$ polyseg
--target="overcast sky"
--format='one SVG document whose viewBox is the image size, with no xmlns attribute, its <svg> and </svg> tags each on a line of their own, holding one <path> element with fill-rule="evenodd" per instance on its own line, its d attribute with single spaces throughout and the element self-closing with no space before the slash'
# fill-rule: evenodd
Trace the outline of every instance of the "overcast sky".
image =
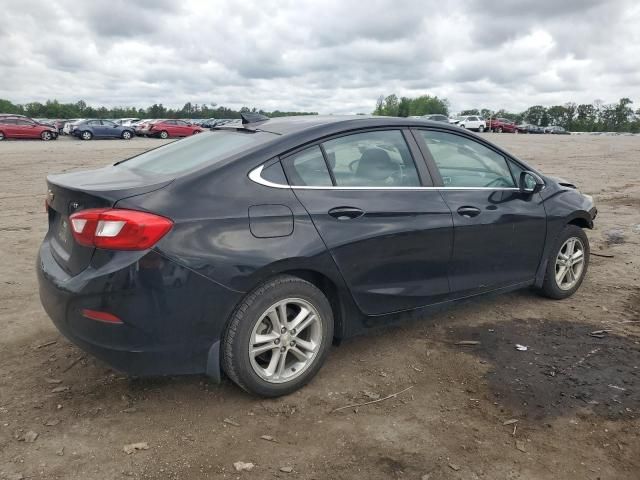
<svg viewBox="0 0 640 480">
<path fill-rule="evenodd" d="M 415 96 L 427 93 L 449 98 L 453 111 L 484 107 L 519 111 L 533 104 L 603 101 L 607 103 L 628 95 L 640 108 L 640 3 L 636 0 L 526 0 L 492 1 L 276 0 L 190 1 L 178 0 L 38 1 L 20 0 L 4 3 L 0 13 L 0 97 L 19 103 L 56 98 L 64 102 L 83 99 L 90 104 L 147 106 L 158 101 L 174 107 L 187 103 L 214 103 L 235 108 L 248 106 L 274 110 L 310 110 L 325 113 L 372 112 L 377 96 L 392 94 Z"/>
</svg>

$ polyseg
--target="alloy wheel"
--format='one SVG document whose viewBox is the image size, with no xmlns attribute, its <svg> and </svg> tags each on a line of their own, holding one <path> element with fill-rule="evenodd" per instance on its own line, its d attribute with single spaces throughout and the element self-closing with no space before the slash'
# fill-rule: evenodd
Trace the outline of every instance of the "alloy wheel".
<svg viewBox="0 0 640 480">
<path fill-rule="evenodd" d="M 82 139 L 85 140 L 90 140 L 92 136 L 92 134 L 88 131 L 86 131 L 82 133 Z"/>
<path fill-rule="evenodd" d="M 584 246 L 581 240 L 575 237 L 571 237 L 564 242 L 557 255 L 555 267 L 555 275 L 556 283 L 561 290 L 569 290 L 575 286 L 580 280 L 584 270 Z"/>
<path fill-rule="evenodd" d="M 298 298 L 287 298 L 276 303 L 267 309 L 259 318 L 252 331 L 249 344 L 249 355 L 250 363 L 255 373 L 262 379 L 270 383 L 284 383 L 295 379 L 311 366 L 319 352 L 322 341 L 322 319 L 315 307 L 305 300 Z"/>
<path fill-rule="evenodd" d="M 42 140 L 46 141 L 51 140 L 52 136 L 52 135 L 50 132 L 46 131 L 44 131 L 41 136 Z"/>
</svg>

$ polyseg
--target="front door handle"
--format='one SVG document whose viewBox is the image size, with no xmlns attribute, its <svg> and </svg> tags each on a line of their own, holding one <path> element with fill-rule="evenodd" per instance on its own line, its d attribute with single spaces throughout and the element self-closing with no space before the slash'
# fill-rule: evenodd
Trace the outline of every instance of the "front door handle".
<svg viewBox="0 0 640 480">
<path fill-rule="evenodd" d="M 358 208 L 354 207 L 336 207 L 329 210 L 328 214 L 333 217 L 339 220 L 349 220 L 358 218 L 364 215 L 364 211 Z"/>
<path fill-rule="evenodd" d="M 475 207 L 467 206 L 463 206 L 457 209 L 458 214 L 464 217 L 469 218 L 475 217 L 481 213 L 481 210 Z"/>
</svg>

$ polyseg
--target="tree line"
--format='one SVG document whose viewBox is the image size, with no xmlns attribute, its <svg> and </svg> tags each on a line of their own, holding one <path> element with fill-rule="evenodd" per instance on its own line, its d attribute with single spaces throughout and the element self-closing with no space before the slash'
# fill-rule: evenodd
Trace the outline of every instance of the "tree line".
<svg viewBox="0 0 640 480">
<path fill-rule="evenodd" d="M 517 123 L 528 123 L 544 127 L 552 125 L 559 125 L 570 131 L 599 132 L 623 132 L 640 133 L 640 108 L 634 111 L 632 99 L 625 97 L 615 103 L 607 104 L 597 100 L 590 104 L 577 104 L 572 102 L 552 106 L 534 105 L 521 112 L 510 112 L 503 109 L 495 111 L 486 108 L 465 110 L 459 113 L 460 116 L 471 115 L 478 115 L 485 118 L 494 117 L 506 118 Z M 416 115 L 437 114 L 449 115 L 449 101 L 435 96 L 425 95 L 414 98 L 402 97 L 393 94 L 385 97 L 379 96 L 373 114 L 404 117 Z"/>
<path fill-rule="evenodd" d="M 237 110 L 214 104 L 193 104 L 188 102 L 180 109 L 174 109 L 166 107 L 162 104 L 154 104 L 146 108 L 124 107 L 112 107 L 108 108 L 104 106 L 96 107 L 88 105 L 85 101 L 81 100 L 75 103 L 61 103 L 56 100 L 48 100 L 44 103 L 34 102 L 23 104 L 16 104 L 4 99 L 0 99 L 0 113 L 20 114 L 35 118 L 61 119 L 82 118 L 172 118 L 206 119 L 211 118 L 240 118 L 240 113 L 259 113 L 271 117 L 317 114 L 317 112 L 288 112 L 276 110 L 270 112 L 255 108 L 243 107 Z"/>
</svg>

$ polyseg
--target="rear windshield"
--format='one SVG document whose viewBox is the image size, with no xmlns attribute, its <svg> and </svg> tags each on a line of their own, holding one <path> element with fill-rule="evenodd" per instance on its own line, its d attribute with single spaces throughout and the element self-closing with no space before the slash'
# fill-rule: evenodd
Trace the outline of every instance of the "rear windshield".
<svg viewBox="0 0 640 480">
<path fill-rule="evenodd" d="M 170 174 L 181 173 L 202 166 L 216 163 L 238 153 L 275 138 L 275 135 L 261 132 L 249 133 L 230 131 L 214 131 L 199 134 L 177 141 L 149 151 L 120 163 L 119 166 L 151 173 L 162 174 Z"/>
</svg>

